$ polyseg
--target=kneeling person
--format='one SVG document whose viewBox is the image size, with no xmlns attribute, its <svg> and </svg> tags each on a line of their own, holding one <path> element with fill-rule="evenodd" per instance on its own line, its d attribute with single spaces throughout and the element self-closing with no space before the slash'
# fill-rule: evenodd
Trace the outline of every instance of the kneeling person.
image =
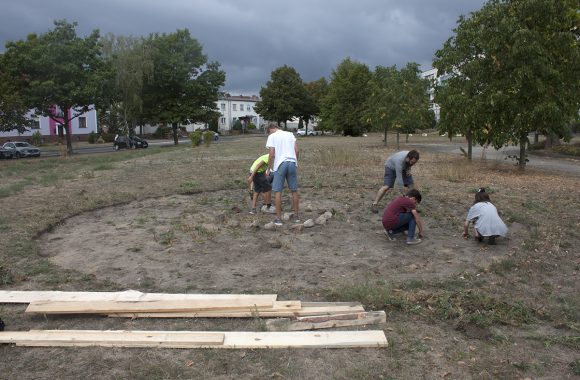
<svg viewBox="0 0 580 380">
<path fill-rule="evenodd" d="M 271 203 L 271 191 L 272 189 L 270 176 L 266 175 L 266 172 L 268 165 L 269 154 L 265 154 L 255 160 L 250 169 L 250 175 L 247 179 L 248 182 L 253 189 L 252 207 L 249 214 L 255 214 L 257 211 L 256 207 L 257 203 L 258 195 L 262 194 L 264 204 L 261 210 L 262 212 L 275 213 L 275 208 Z"/>
</svg>

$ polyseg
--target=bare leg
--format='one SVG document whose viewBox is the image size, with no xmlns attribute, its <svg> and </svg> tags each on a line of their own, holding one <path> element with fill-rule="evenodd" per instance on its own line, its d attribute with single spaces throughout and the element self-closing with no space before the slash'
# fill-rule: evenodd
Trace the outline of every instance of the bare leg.
<svg viewBox="0 0 580 380">
<path fill-rule="evenodd" d="M 269 192 L 263 193 L 263 195 L 265 204 L 267 205 L 272 203 L 271 196 L 271 191 L 267 191 Z"/>
<path fill-rule="evenodd" d="M 390 189 L 389 186 L 382 186 L 378 191 L 374 201 L 373 204 L 378 205 L 378 204 L 388 190 Z"/>
<path fill-rule="evenodd" d="M 253 193 L 252 204 L 252 208 L 256 208 L 257 202 L 257 201 L 259 194 L 255 192 Z"/>
<path fill-rule="evenodd" d="M 295 216 L 298 216 L 299 212 L 299 195 L 298 191 L 293 191 L 292 194 L 292 209 L 294 213 Z"/>
<path fill-rule="evenodd" d="M 281 192 L 275 192 L 275 199 L 276 217 L 279 219 L 281 219 Z"/>
</svg>

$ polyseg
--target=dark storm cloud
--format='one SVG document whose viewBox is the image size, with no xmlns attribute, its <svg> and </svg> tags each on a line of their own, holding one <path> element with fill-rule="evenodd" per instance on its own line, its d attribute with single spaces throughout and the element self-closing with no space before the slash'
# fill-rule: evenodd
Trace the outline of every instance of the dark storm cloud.
<svg viewBox="0 0 580 380">
<path fill-rule="evenodd" d="M 95 28 L 103 34 L 145 36 L 151 33 L 170 33 L 186 27 L 202 45 L 209 60 L 220 62 L 227 75 L 225 90 L 233 94 L 256 94 L 269 78 L 272 70 L 285 64 L 294 67 L 306 82 L 325 77 L 329 78 L 333 69 L 346 57 L 365 63 L 372 69 L 376 66 L 403 66 L 409 62 L 418 62 L 423 69 L 430 68 L 433 55 L 451 35 L 459 16 L 478 9 L 484 4 L 484 0 L 297 0 L 284 2 L 272 0 L 167 0 L 163 1 L 145 0 L 58 1 L 36 0 L 4 1 L 0 15 L 0 43 L 3 48 L 6 41 L 24 39 L 28 33 L 44 33 L 53 27 L 53 20 L 60 19 L 79 22 L 78 34 L 85 35 Z"/>
</svg>

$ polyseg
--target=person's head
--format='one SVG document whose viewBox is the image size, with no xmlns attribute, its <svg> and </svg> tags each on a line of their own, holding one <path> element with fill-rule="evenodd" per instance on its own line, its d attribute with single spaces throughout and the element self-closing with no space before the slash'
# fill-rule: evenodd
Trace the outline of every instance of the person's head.
<svg viewBox="0 0 580 380">
<path fill-rule="evenodd" d="M 474 205 L 475 203 L 484 202 L 490 202 L 490 198 L 488 193 L 485 190 L 485 188 L 479 188 L 475 194 L 475 200 Z"/>
<path fill-rule="evenodd" d="M 278 125 L 276 123 L 270 122 L 267 127 L 267 133 L 268 135 L 274 132 L 278 129 Z"/>
<path fill-rule="evenodd" d="M 414 198 L 416 203 L 416 204 L 420 204 L 422 199 L 422 197 L 419 191 L 415 189 L 412 189 L 408 191 L 406 195 L 409 198 Z"/>
<path fill-rule="evenodd" d="M 410 150 L 412 151 L 409 151 L 406 157 L 409 166 L 413 166 L 419 159 L 419 152 L 415 150 Z"/>
</svg>

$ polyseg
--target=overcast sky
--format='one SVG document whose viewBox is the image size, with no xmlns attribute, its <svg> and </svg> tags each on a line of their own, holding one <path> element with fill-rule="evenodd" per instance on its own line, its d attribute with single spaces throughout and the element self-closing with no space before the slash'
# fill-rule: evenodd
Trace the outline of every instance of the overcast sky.
<svg viewBox="0 0 580 380">
<path fill-rule="evenodd" d="M 485 0 L 211 0 L 0 0 L 0 51 L 4 51 L 5 42 L 25 39 L 28 33 L 44 33 L 53 28 L 53 21 L 59 19 L 78 22 L 77 34 L 84 36 L 98 28 L 102 35 L 109 33 L 127 36 L 146 36 L 152 32 L 169 33 L 186 28 L 202 45 L 205 53 L 211 61 L 218 61 L 226 73 L 226 83 L 223 90 L 235 95 L 258 95 L 260 89 L 268 81 L 273 70 L 283 65 L 293 66 L 305 82 L 316 80 L 323 76 L 329 79 L 334 68 L 346 57 L 365 63 L 372 71 L 377 66 L 403 66 L 409 62 L 418 62 L 423 70 L 430 68 L 434 54 L 452 34 L 460 15 L 467 15 L 484 5 Z"/>
</svg>

